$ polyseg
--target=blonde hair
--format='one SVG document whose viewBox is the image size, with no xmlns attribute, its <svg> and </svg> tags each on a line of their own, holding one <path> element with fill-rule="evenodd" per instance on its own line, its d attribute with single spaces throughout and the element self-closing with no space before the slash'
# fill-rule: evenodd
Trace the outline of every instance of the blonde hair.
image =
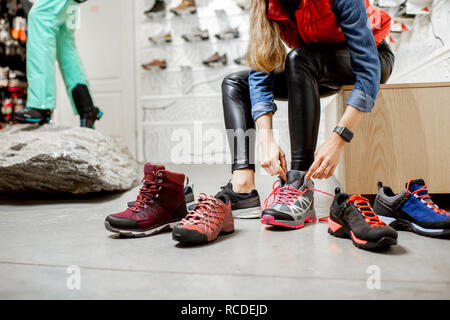
<svg viewBox="0 0 450 320">
<path fill-rule="evenodd" d="M 251 69 L 264 72 L 269 73 L 275 70 L 283 70 L 286 56 L 286 50 L 280 36 L 280 31 L 277 23 L 268 19 L 266 16 L 267 7 L 266 0 L 251 0 L 250 19 L 250 35 L 246 58 Z"/>
</svg>

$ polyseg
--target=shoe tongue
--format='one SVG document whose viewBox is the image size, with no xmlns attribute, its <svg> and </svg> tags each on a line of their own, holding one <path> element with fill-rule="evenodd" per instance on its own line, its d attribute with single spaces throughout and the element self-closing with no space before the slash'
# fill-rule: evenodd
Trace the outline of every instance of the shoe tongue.
<svg viewBox="0 0 450 320">
<path fill-rule="evenodd" d="M 230 200 L 230 199 L 229 195 L 228 195 L 224 193 L 220 194 L 219 194 L 215 196 L 215 198 L 221 201 L 225 204 L 228 204 Z"/>
<path fill-rule="evenodd" d="M 425 185 L 425 183 L 423 179 L 416 179 L 411 181 L 409 185 L 409 191 L 413 192 L 419 189 Z M 406 186 L 408 185 L 407 183 Z"/>
<path fill-rule="evenodd" d="M 305 173 L 301 171 L 296 170 L 292 170 L 287 172 L 287 184 L 297 189 L 300 189 L 302 186 L 304 182 Z"/>
<path fill-rule="evenodd" d="M 153 174 L 157 171 L 161 170 L 165 170 L 165 166 L 159 165 L 154 165 L 150 163 L 146 163 L 144 168 L 144 172 L 146 174 L 144 175 Z"/>
</svg>

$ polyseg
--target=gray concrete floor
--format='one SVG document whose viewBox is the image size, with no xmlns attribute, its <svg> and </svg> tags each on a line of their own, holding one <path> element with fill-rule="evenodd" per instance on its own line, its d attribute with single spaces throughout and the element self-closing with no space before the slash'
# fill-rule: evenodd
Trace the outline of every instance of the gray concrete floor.
<svg viewBox="0 0 450 320">
<path fill-rule="evenodd" d="M 326 222 L 307 225 L 304 229 L 288 231 L 274 230 L 261 224 L 258 220 L 236 220 L 236 232 L 208 245 L 200 247 L 181 247 L 172 240 L 170 231 L 149 238 L 131 239 L 119 238 L 104 230 L 103 221 L 107 215 L 124 209 L 126 201 L 135 199 L 138 187 L 129 192 L 89 197 L 60 197 L 56 200 L 41 196 L 33 196 L 26 199 L 1 196 L 0 201 L 0 299 L 7 299 L 396 299 L 450 299 L 450 266 L 449 241 L 422 237 L 406 232 L 399 232 L 399 244 L 386 251 L 375 253 L 356 249 L 349 240 L 339 239 L 328 235 Z M 199 192 L 214 193 L 227 182 L 229 170 L 228 166 L 169 166 L 170 169 L 187 173 L 194 184 L 196 196 Z M 67 271 L 72 264 L 80 268 L 81 289 L 68 289 L 67 282 L 71 275 Z M 261 194 L 264 198 L 270 193 L 273 178 L 257 174 L 257 183 Z M 316 205 L 319 216 L 327 216 L 331 199 L 323 195 L 316 195 Z M 380 288 L 371 289 L 368 285 L 371 267 L 379 270 Z M 330 192 L 335 189 L 333 183 L 320 182 L 317 187 Z"/>
</svg>

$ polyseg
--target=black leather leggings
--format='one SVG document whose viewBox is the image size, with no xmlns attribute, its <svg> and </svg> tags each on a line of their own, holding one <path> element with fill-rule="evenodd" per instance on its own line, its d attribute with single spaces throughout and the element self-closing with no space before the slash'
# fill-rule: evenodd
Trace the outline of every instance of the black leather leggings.
<svg viewBox="0 0 450 320">
<path fill-rule="evenodd" d="M 351 68 L 350 51 L 344 43 L 340 44 L 314 45 L 302 47 L 292 50 L 286 57 L 285 70 L 274 75 L 274 99 L 279 100 L 287 100 L 291 149 L 291 169 L 304 171 L 308 170 L 313 161 L 317 140 L 320 116 L 320 97 L 324 97 L 339 91 L 340 86 L 354 84 L 356 80 Z M 232 171 L 247 168 L 255 170 L 254 152 L 255 146 L 255 123 L 252 117 L 248 78 L 249 71 L 240 71 L 227 76 L 222 82 L 222 94 L 225 122 L 233 161 Z M 383 42 L 378 47 L 381 69 L 381 83 L 385 83 L 391 74 L 394 62 L 394 56 L 387 44 Z"/>
</svg>

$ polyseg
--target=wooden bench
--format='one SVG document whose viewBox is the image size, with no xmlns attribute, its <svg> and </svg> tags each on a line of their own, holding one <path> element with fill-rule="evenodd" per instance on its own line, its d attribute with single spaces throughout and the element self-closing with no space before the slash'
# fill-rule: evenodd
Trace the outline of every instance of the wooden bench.
<svg viewBox="0 0 450 320">
<path fill-rule="evenodd" d="M 390 186 L 397 192 L 404 188 L 404 184 L 410 179 L 423 178 L 428 185 L 431 193 L 450 193 L 450 82 L 440 83 L 390 84 L 381 86 L 375 106 L 372 112 L 364 118 L 359 127 L 355 132 L 355 139 L 346 147 L 343 164 L 345 191 L 349 193 L 376 194 L 378 180 Z M 353 87 L 344 85 L 341 90 L 339 102 L 344 110 L 346 101 Z"/>
</svg>

